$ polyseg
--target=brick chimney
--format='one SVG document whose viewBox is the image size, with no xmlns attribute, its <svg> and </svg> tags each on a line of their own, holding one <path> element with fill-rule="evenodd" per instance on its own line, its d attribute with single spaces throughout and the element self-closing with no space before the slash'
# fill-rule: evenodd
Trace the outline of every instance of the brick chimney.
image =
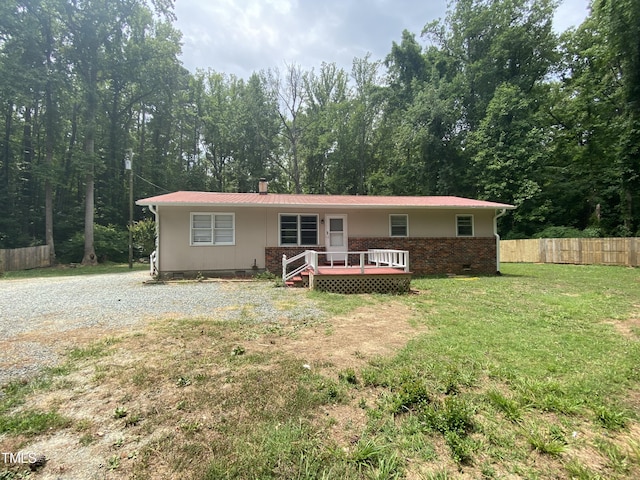
<svg viewBox="0 0 640 480">
<path fill-rule="evenodd" d="M 259 190 L 258 190 L 260 195 L 266 195 L 268 192 L 268 183 L 266 179 L 264 178 L 260 178 L 259 183 Z"/>
</svg>

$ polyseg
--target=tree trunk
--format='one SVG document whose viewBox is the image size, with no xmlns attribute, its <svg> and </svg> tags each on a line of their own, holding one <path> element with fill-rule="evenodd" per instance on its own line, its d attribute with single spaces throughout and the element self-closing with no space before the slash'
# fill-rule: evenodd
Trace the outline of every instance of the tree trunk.
<svg viewBox="0 0 640 480">
<path fill-rule="evenodd" d="M 52 183 L 54 148 L 54 107 L 52 81 L 51 77 L 52 67 L 52 60 L 53 40 L 49 28 L 46 28 L 46 38 L 49 48 L 47 55 L 47 68 L 48 76 L 45 89 L 45 126 L 46 130 L 45 145 L 45 183 L 44 187 L 45 191 L 45 241 L 49 248 L 49 265 L 56 265 L 56 258 L 53 231 L 53 187 Z"/>
<path fill-rule="evenodd" d="M 86 135 L 84 145 L 84 151 L 86 159 L 85 192 L 85 201 L 84 234 L 85 238 L 84 247 L 84 255 L 82 261 L 82 265 L 96 266 L 98 262 L 94 246 L 94 191 L 95 185 L 94 172 L 95 156 L 94 152 L 95 148 L 95 127 L 98 101 L 97 100 L 97 75 L 94 67 L 90 71 L 88 77 L 88 88 L 86 112 L 87 124 Z"/>
<path fill-rule="evenodd" d="M 85 221 L 84 234 L 85 238 L 84 247 L 84 256 L 82 262 L 83 265 L 87 265 L 94 266 L 98 263 L 94 247 L 94 176 L 92 171 L 85 176 L 85 186 L 86 190 L 85 199 Z"/>
</svg>

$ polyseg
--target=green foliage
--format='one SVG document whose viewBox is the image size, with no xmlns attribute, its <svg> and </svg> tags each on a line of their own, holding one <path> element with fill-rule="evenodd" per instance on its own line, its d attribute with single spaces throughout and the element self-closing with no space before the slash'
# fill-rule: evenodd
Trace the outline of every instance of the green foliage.
<svg viewBox="0 0 640 480">
<path fill-rule="evenodd" d="M 147 257 L 155 250 L 156 232 L 156 227 L 154 219 L 144 219 L 133 223 L 133 227 L 127 227 L 132 229 L 131 230 L 133 238 L 134 247 L 138 256 L 143 257 Z"/>
<path fill-rule="evenodd" d="M 466 400 L 453 396 L 455 397 L 447 397 L 443 400 L 433 402 L 425 406 L 420 412 L 420 417 L 424 424 L 425 428 L 437 431 L 444 434 L 448 432 L 453 432 L 460 436 L 464 436 L 474 430 L 474 425 L 473 416 L 475 412 L 474 406 Z"/>
<path fill-rule="evenodd" d="M 554 226 L 548 227 L 541 231 L 532 235 L 532 238 L 589 238 L 600 237 L 600 231 L 596 228 L 589 228 L 582 230 L 573 227 Z"/>
<path fill-rule="evenodd" d="M 113 262 L 128 262 L 128 234 L 126 230 L 120 229 L 113 225 L 107 226 L 96 224 L 94 227 L 94 239 L 95 251 L 98 257 L 99 261 L 104 262 L 108 261 Z M 64 263 L 79 262 L 82 260 L 84 245 L 84 233 L 78 232 L 68 240 L 58 247 L 58 260 Z"/>
<path fill-rule="evenodd" d="M 431 395 L 424 381 L 416 378 L 410 378 L 401 382 L 401 383 L 390 399 L 390 408 L 393 413 L 404 413 L 416 409 L 419 411 L 426 407 L 430 401 Z"/>
</svg>

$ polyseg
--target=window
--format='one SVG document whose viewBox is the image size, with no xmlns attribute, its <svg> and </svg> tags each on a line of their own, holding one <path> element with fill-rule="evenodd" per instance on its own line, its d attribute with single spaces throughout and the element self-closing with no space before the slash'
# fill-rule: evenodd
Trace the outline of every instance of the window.
<svg viewBox="0 0 640 480">
<path fill-rule="evenodd" d="M 202 245 L 235 245 L 235 215 L 231 213 L 191 213 L 191 245 L 195 246 Z"/>
<path fill-rule="evenodd" d="M 318 215 L 298 215 L 280 214 L 280 244 L 284 246 L 309 246 L 318 244 Z"/>
<path fill-rule="evenodd" d="M 457 232 L 457 236 L 474 236 L 474 222 L 473 215 L 456 215 Z"/>
<path fill-rule="evenodd" d="M 399 215 L 390 215 L 390 236 L 395 237 L 408 237 L 408 215 L 404 214 Z"/>
</svg>

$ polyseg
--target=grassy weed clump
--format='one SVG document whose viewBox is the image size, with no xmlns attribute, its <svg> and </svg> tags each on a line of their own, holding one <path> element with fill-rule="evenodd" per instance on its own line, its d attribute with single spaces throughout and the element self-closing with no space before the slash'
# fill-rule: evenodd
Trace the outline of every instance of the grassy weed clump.
<svg viewBox="0 0 640 480">
<path fill-rule="evenodd" d="M 4 414 L 0 416 L 0 434 L 6 433 L 16 435 L 34 436 L 46 432 L 63 428 L 69 425 L 71 421 L 63 416 L 54 411 L 44 412 L 29 410 L 11 415 Z"/>
<path fill-rule="evenodd" d="M 518 402 L 506 396 L 494 389 L 487 391 L 487 397 L 490 403 L 507 418 L 510 422 L 517 422 L 521 420 L 523 413 L 522 408 Z"/>
<path fill-rule="evenodd" d="M 445 397 L 447 398 L 430 403 L 420 411 L 419 418 L 427 431 L 435 431 L 442 434 L 451 451 L 452 458 L 458 463 L 471 463 L 474 448 L 474 444 L 469 435 L 475 428 L 473 417 L 475 413 L 475 407 L 467 400 L 457 397 Z"/>
<path fill-rule="evenodd" d="M 416 409 L 421 410 L 427 406 L 431 399 L 431 395 L 425 383 L 419 379 L 409 379 L 401 384 L 391 396 L 389 403 L 389 407 L 392 413 L 396 414 L 405 413 Z"/>
<path fill-rule="evenodd" d="M 528 441 L 532 448 L 540 453 L 555 456 L 561 455 L 565 450 L 567 443 L 563 431 L 558 427 L 553 425 L 547 428 L 541 427 L 537 425 L 530 426 L 530 432 L 528 436 Z"/>
<path fill-rule="evenodd" d="M 629 420 L 625 412 L 613 406 L 600 406 L 595 409 L 595 414 L 596 420 L 603 428 L 614 431 L 621 430 L 627 427 Z"/>
<path fill-rule="evenodd" d="M 72 360 L 79 360 L 95 358 L 99 358 L 110 354 L 111 352 L 107 349 L 120 341 L 115 338 L 107 338 L 107 339 L 96 342 L 85 347 L 77 347 L 72 349 L 67 353 L 67 357 Z"/>
</svg>

